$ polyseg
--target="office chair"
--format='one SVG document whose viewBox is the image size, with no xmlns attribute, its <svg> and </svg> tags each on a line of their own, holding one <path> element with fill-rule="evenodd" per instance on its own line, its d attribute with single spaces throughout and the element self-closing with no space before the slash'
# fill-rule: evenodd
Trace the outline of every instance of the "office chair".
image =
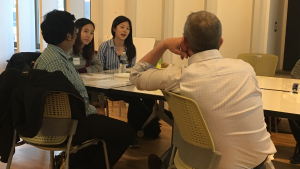
<svg viewBox="0 0 300 169">
<path fill-rule="evenodd" d="M 50 168 L 54 169 L 54 151 L 63 151 L 66 153 L 65 168 L 68 169 L 69 167 L 69 153 L 75 153 L 79 150 L 84 148 L 90 145 L 96 145 L 100 140 L 103 144 L 105 158 L 107 169 L 111 168 L 110 167 L 106 147 L 105 141 L 100 139 L 95 139 L 89 140 L 85 142 L 80 145 L 72 145 L 72 139 L 77 127 L 77 120 L 71 118 L 71 112 L 68 93 L 64 92 L 56 92 L 46 97 L 46 102 L 44 108 L 44 113 L 43 124 L 37 135 L 33 138 L 29 138 L 20 136 L 20 138 L 24 140 L 25 143 L 33 146 L 37 148 L 45 150 L 50 151 Z M 6 169 L 9 169 L 11 164 L 15 146 L 17 136 L 17 132 L 14 130 L 13 146 L 12 144 L 11 150 Z"/>
</svg>

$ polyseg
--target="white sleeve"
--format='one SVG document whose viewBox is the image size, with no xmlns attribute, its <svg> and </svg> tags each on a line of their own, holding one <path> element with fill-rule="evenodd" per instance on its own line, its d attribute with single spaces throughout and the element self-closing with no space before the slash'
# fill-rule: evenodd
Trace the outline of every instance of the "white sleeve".
<svg viewBox="0 0 300 169">
<path fill-rule="evenodd" d="M 169 91 L 174 91 L 178 92 L 180 88 L 179 79 L 180 81 L 181 73 L 182 69 L 178 67 L 171 65 L 168 68 L 164 69 L 158 69 L 153 65 L 146 62 L 138 62 L 133 68 L 131 72 L 130 79 L 131 82 L 140 90 L 152 90 L 163 89 Z"/>
</svg>

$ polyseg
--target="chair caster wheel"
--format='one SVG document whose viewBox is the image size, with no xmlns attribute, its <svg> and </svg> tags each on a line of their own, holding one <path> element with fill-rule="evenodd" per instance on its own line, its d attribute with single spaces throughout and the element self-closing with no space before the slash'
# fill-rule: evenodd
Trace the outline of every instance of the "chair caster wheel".
<svg viewBox="0 0 300 169">
<path fill-rule="evenodd" d="M 137 133 L 137 136 L 140 138 L 144 136 L 144 131 L 143 130 L 139 130 Z"/>
</svg>

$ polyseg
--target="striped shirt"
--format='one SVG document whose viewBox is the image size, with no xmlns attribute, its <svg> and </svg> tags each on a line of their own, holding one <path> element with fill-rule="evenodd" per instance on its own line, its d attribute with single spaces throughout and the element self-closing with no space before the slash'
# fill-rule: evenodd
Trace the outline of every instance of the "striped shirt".
<svg viewBox="0 0 300 169">
<path fill-rule="evenodd" d="M 93 106 L 89 104 L 89 100 L 87 92 L 82 80 L 75 68 L 73 64 L 69 59 L 73 57 L 65 51 L 63 50 L 59 47 L 54 45 L 48 44 L 47 49 L 46 47 L 44 51 L 36 61 L 35 64 L 34 68 L 37 69 L 47 70 L 48 72 L 61 71 L 64 73 L 64 74 L 74 86 L 78 91 L 83 98 L 86 104 L 86 114 L 88 115 L 97 113 L 96 108 Z"/>
<path fill-rule="evenodd" d="M 102 43 L 99 47 L 97 55 L 103 66 L 103 70 L 105 70 L 118 69 L 120 64 L 120 60 L 118 54 L 117 56 L 116 49 L 114 43 L 113 38 L 109 40 Z M 136 59 L 136 55 L 132 60 L 127 67 L 132 67 L 135 65 Z M 127 48 L 126 49 L 125 47 L 124 52 L 126 52 Z"/>
</svg>

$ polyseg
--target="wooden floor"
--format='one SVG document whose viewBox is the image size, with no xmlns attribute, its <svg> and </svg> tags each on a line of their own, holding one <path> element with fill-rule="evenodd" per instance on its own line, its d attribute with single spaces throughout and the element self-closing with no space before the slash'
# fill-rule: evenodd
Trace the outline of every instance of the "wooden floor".
<svg viewBox="0 0 300 169">
<path fill-rule="evenodd" d="M 138 138 L 139 143 L 140 147 L 135 149 L 131 148 L 128 149 L 119 161 L 114 167 L 114 169 L 147 169 L 147 158 L 149 154 L 154 154 L 161 155 L 170 147 L 171 141 L 171 127 L 167 124 L 161 120 L 162 125 L 161 129 L 162 131 L 158 139 L 142 138 Z M 24 145 L 16 148 L 16 152 L 13 158 L 12 169 L 47 169 L 49 162 L 49 155 L 47 151 L 40 150 L 28 145 Z M 289 159 L 293 154 L 294 149 L 296 142 L 291 134 L 273 133 L 271 137 L 278 151 L 275 155 L 275 161 L 273 161 L 274 165 L 276 169 L 299 169 L 300 165 L 289 164 Z M 122 114 L 119 118 L 119 109 L 118 102 L 114 102 L 112 107 L 110 103 L 110 115 L 111 117 L 125 121 L 127 121 L 127 115 L 126 117 L 127 110 L 126 106 L 122 104 Z M 6 164 L 0 162 L 0 169 L 5 169 Z"/>
</svg>

